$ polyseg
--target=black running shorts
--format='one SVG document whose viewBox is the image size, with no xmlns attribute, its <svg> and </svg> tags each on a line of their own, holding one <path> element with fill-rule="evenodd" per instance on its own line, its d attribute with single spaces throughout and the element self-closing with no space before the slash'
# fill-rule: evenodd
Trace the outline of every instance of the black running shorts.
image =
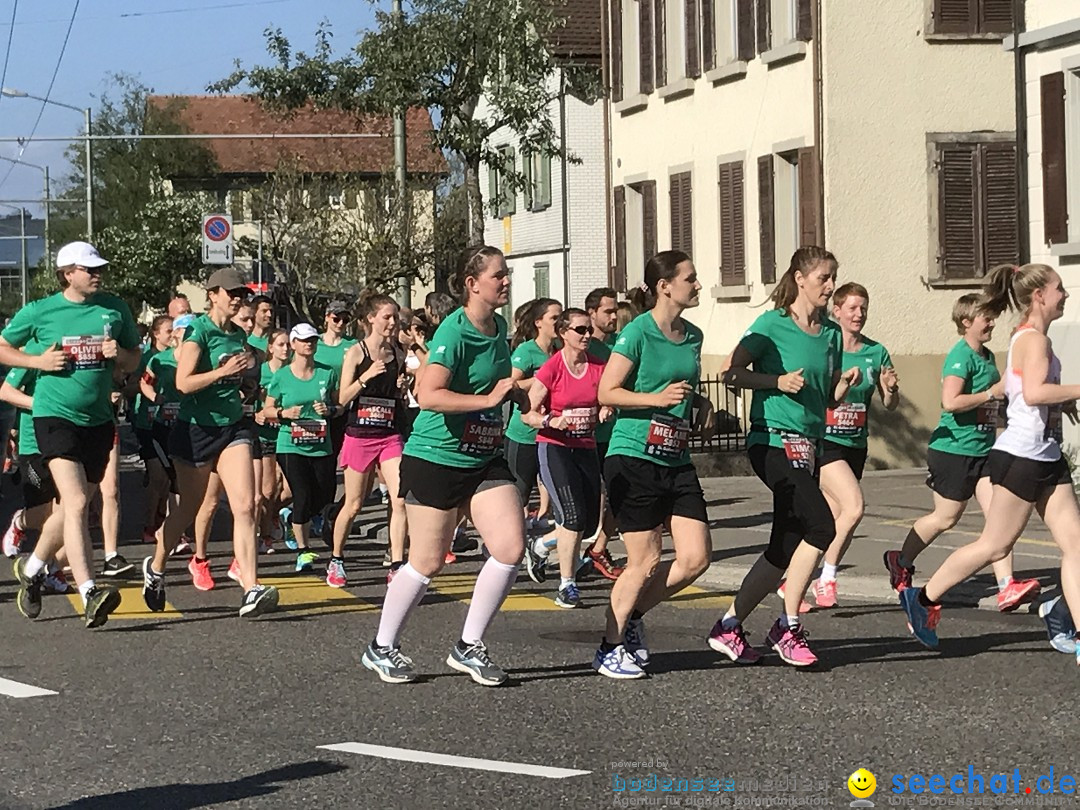
<svg viewBox="0 0 1080 810">
<path fill-rule="evenodd" d="M 67 459 L 79 463 L 84 467 L 86 478 L 91 483 L 98 484 L 103 480 L 116 437 L 116 425 L 111 421 L 93 426 L 81 426 L 59 417 L 35 417 L 33 421 L 36 439 L 41 456 L 46 463 L 56 458 Z"/>
<path fill-rule="evenodd" d="M 426 506 L 446 511 L 466 505 L 476 493 L 504 485 L 513 485 L 515 480 L 504 458 L 497 454 L 485 466 L 477 468 L 461 468 L 438 464 L 411 455 L 402 455 L 400 466 L 400 495 L 407 504 Z"/>
<path fill-rule="evenodd" d="M 611 507 L 619 530 L 624 533 L 650 531 L 663 525 L 669 517 L 676 516 L 707 523 L 707 510 L 703 492 L 693 464 L 672 467 L 629 456 L 609 455 L 604 464 L 604 478 Z"/>
<path fill-rule="evenodd" d="M 989 471 L 986 467 L 987 456 L 966 456 L 944 452 L 930 448 L 927 452 L 928 475 L 926 481 L 927 486 L 943 498 L 959 502 L 966 502 L 973 497 L 977 483 L 980 479 L 989 475 Z"/>
<path fill-rule="evenodd" d="M 1063 457 L 1053 462 L 1033 460 L 1016 456 L 1000 450 L 992 450 L 989 456 L 987 465 L 991 482 L 996 486 L 1001 486 L 1019 498 L 1029 503 L 1036 503 L 1060 485 L 1065 484 L 1072 485 L 1072 479 L 1067 460 Z"/>
</svg>

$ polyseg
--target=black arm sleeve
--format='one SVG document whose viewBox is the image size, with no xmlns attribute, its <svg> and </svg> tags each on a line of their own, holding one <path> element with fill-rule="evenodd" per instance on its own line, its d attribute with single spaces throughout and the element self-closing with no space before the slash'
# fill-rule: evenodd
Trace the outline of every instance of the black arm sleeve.
<svg viewBox="0 0 1080 810">
<path fill-rule="evenodd" d="M 722 379 L 725 385 L 743 389 L 769 389 L 778 387 L 778 375 L 766 374 L 752 371 L 746 368 L 732 368 L 724 372 Z"/>
</svg>

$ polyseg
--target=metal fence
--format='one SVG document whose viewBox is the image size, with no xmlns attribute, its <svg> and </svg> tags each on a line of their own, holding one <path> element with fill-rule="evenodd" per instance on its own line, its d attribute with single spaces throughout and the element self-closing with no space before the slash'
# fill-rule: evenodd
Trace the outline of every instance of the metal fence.
<svg viewBox="0 0 1080 810">
<path fill-rule="evenodd" d="M 707 441 L 697 435 L 692 435 L 690 441 L 690 450 L 695 453 L 740 451 L 745 449 L 745 423 L 744 398 L 736 391 L 724 385 L 719 375 L 702 378 L 699 385 L 699 393 L 709 399 L 715 411 L 716 425 L 714 433 Z"/>
</svg>

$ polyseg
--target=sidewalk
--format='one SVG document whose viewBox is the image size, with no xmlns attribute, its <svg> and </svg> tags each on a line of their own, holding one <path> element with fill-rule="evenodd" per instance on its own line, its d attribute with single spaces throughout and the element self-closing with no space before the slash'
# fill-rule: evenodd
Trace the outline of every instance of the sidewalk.
<svg viewBox="0 0 1080 810">
<path fill-rule="evenodd" d="M 897 603 L 881 559 L 885 550 L 899 549 L 913 521 L 932 508 L 931 492 L 924 484 L 926 473 L 920 469 L 867 472 L 864 478 L 865 514 L 842 564 L 838 578 L 839 603 Z M 748 569 L 766 545 L 771 526 L 771 494 L 756 477 L 702 478 L 708 506 L 714 553 L 711 567 L 699 582 L 728 591 L 736 590 Z M 1039 517 L 1035 514 L 1013 553 L 1017 576 L 1040 578 L 1045 593 L 1059 582 L 1060 552 Z M 915 584 L 922 584 L 950 552 L 978 537 L 983 525 L 983 515 L 974 500 L 960 522 L 925 551 L 918 560 Z M 974 579 L 950 591 L 945 602 L 996 610 L 996 586 L 989 568 Z"/>
</svg>

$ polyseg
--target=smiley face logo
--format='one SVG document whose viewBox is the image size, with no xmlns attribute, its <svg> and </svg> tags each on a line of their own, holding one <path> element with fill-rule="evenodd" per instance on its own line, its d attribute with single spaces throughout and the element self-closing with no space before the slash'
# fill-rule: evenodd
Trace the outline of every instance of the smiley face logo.
<svg viewBox="0 0 1080 810">
<path fill-rule="evenodd" d="M 849 776 L 847 783 L 849 791 L 854 797 L 862 799 L 869 797 L 876 791 L 876 780 L 873 774 L 865 768 L 860 768 Z"/>
</svg>

